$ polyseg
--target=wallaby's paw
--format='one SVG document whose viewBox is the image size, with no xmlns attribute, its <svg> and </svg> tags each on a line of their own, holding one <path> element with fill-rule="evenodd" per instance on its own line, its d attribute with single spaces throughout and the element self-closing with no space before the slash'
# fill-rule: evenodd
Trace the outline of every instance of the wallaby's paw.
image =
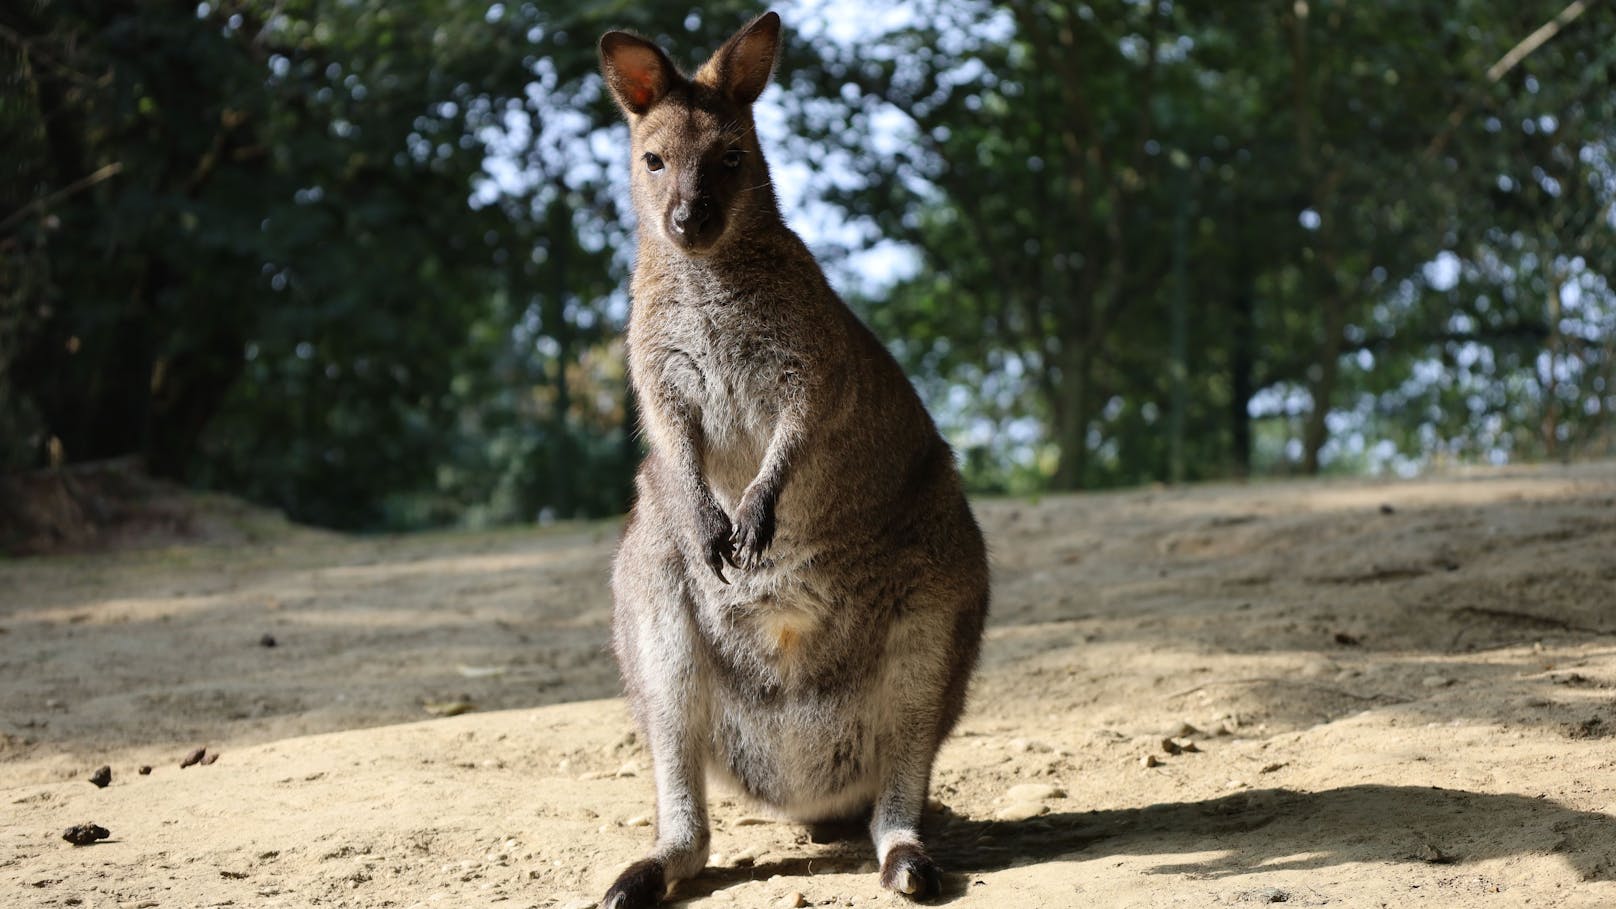
<svg viewBox="0 0 1616 909">
<path fill-rule="evenodd" d="M 775 511 L 773 498 L 750 490 L 743 497 L 737 512 L 734 530 L 731 539 L 740 568 L 750 570 L 760 567 L 764 561 L 764 556 L 775 535 Z"/>
<path fill-rule="evenodd" d="M 739 568 L 735 559 L 730 522 L 721 509 L 715 504 L 698 512 L 699 533 L 707 563 L 721 582 L 730 583 L 723 570 L 726 564 L 733 568 Z"/>
<path fill-rule="evenodd" d="M 894 846 L 888 854 L 881 868 L 880 879 L 882 886 L 917 900 L 930 900 L 941 893 L 941 875 L 935 863 L 916 845 L 905 843 Z"/>
<path fill-rule="evenodd" d="M 707 544 L 707 562 L 719 580 L 726 584 L 730 583 L 723 570 L 726 564 L 732 568 L 739 568 L 734 557 L 732 545 L 727 536 L 710 540 Z"/>
<path fill-rule="evenodd" d="M 665 873 L 662 863 L 652 859 L 641 859 L 623 871 L 608 891 L 601 903 L 601 909 L 648 909 L 657 905 L 666 891 Z"/>
</svg>

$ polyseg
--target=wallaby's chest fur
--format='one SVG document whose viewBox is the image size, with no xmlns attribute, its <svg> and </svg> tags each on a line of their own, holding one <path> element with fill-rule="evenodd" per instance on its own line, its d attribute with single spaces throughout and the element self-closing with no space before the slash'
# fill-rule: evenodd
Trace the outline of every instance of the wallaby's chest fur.
<svg viewBox="0 0 1616 909">
<path fill-rule="evenodd" d="M 636 282 L 635 307 L 628 340 L 632 377 L 636 385 L 658 384 L 666 390 L 673 405 L 690 408 L 698 417 L 703 441 L 702 468 L 722 503 L 732 508 L 757 471 L 782 408 L 792 397 L 807 393 L 803 380 L 808 358 L 815 355 L 802 340 L 825 321 L 804 317 L 805 299 L 813 290 L 782 281 L 761 288 L 741 275 L 712 274 L 708 269 L 685 268 L 673 270 L 644 269 Z M 779 293 L 794 294 L 795 300 L 779 300 Z"/>
</svg>

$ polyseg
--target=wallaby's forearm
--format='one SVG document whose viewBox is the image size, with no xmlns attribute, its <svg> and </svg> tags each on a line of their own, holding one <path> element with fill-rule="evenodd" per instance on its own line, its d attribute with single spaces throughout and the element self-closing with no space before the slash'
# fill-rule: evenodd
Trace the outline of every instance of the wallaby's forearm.
<svg viewBox="0 0 1616 909">
<path fill-rule="evenodd" d="M 782 490 L 795 457 L 801 450 L 806 437 L 807 416 L 797 413 L 783 414 L 775 427 L 763 457 L 757 474 L 749 484 L 743 496 L 754 495 L 773 501 L 777 500 Z"/>
<path fill-rule="evenodd" d="M 805 443 L 810 422 L 804 406 L 794 401 L 778 418 L 756 475 L 745 489 L 736 511 L 732 541 L 740 568 L 749 569 L 759 566 L 776 533 L 775 510 L 796 457 Z"/>
<path fill-rule="evenodd" d="M 646 424 L 653 446 L 665 452 L 680 493 L 679 500 L 690 504 L 691 508 L 679 517 L 704 560 L 722 582 L 729 583 L 723 572 L 723 565 L 735 566 L 730 522 L 701 470 L 705 443 L 698 414 L 685 402 L 664 392 L 657 385 L 647 401 Z"/>
</svg>

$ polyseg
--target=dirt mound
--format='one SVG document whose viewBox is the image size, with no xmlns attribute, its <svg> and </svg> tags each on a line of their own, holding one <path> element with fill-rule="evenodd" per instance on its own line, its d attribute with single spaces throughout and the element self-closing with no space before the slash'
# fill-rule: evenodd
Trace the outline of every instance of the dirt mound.
<svg viewBox="0 0 1616 909">
<path fill-rule="evenodd" d="M 102 552 L 192 544 L 243 543 L 292 532 L 292 526 L 278 513 L 225 496 L 195 493 L 179 485 L 147 475 L 137 459 L 122 459 L 0 476 L 0 554 L 21 555 Z"/>
</svg>

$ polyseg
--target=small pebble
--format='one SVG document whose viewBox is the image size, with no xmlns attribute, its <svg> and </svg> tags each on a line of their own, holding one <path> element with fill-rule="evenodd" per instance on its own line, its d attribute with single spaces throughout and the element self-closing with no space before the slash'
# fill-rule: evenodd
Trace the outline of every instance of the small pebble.
<svg viewBox="0 0 1616 909">
<path fill-rule="evenodd" d="M 201 762 L 206 754 L 206 747 L 195 749 L 187 754 L 179 764 L 180 768 L 187 768 Z"/>
<path fill-rule="evenodd" d="M 777 904 L 783 909 L 801 909 L 808 905 L 804 894 L 797 892 L 792 892 L 785 897 Z"/>
<path fill-rule="evenodd" d="M 105 828 L 92 823 L 83 823 L 71 827 L 63 833 L 63 839 L 75 846 L 87 845 L 109 837 L 111 833 Z"/>
<path fill-rule="evenodd" d="M 1395 513 L 1396 509 L 1390 503 L 1381 503 L 1379 506 L 1379 512 L 1383 515 L 1391 515 Z"/>
<path fill-rule="evenodd" d="M 152 771 L 152 767 L 149 765 L 141 765 L 137 771 L 139 775 L 150 775 Z"/>
<path fill-rule="evenodd" d="M 112 773 L 109 766 L 104 765 L 97 769 L 88 780 L 98 788 L 104 788 L 109 785 L 112 779 Z"/>
<path fill-rule="evenodd" d="M 1275 772 L 1287 766 L 1287 762 L 1274 762 L 1263 765 L 1258 772 L 1265 774 Z"/>
<path fill-rule="evenodd" d="M 631 761 L 625 763 L 619 767 L 614 775 L 621 778 L 636 777 L 640 771 L 639 765 L 635 762 Z"/>
<path fill-rule="evenodd" d="M 1006 795 L 1007 800 L 1013 802 L 1035 802 L 1055 798 L 1062 798 L 1067 797 L 1065 791 L 1053 785 L 1037 783 L 1027 783 L 1014 786 L 1009 789 Z"/>
<path fill-rule="evenodd" d="M 260 637 L 258 644 L 262 647 L 267 648 L 276 647 L 278 642 L 273 635 L 266 633 Z"/>
<path fill-rule="evenodd" d="M 1430 676 L 1423 679 L 1422 685 L 1427 688 L 1439 688 L 1448 686 L 1453 684 L 1454 680 L 1450 678 L 1441 676 Z"/>
<path fill-rule="evenodd" d="M 1184 721 L 1180 721 L 1172 726 L 1167 730 L 1166 735 L 1171 738 L 1183 738 L 1201 734 L 1201 730 L 1189 723 Z"/>
<path fill-rule="evenodd" d="M 214 764 L 218 760 L 219 756 L 218 753 L 209 753 L 201 759 L 200 764 L 205 766 Z"/>
<path fill-rule="evenodd" d="M 651 822 L 649 816 L 642 814 L 631 817 L 624 821 L 623 826 L 628 827 L 643 827 L 650 826 Z"/>
<path fill-rule="evenodd" d="M 1036 802 L 1016 802 L 1007 805 L 998 810 L 995 815 L 998 820 L 1015 821 L 1025 820 L 1042 815 L 1049 810 L 1047 805 Z"/>
<path fill-rule="evenodd" d="M 1139 759 L 1140 766 L 1146 768 L 1152 768 L 1160 765 L 1159 759 L 1153 754 L 1146 754 Z"/>
</svg>

